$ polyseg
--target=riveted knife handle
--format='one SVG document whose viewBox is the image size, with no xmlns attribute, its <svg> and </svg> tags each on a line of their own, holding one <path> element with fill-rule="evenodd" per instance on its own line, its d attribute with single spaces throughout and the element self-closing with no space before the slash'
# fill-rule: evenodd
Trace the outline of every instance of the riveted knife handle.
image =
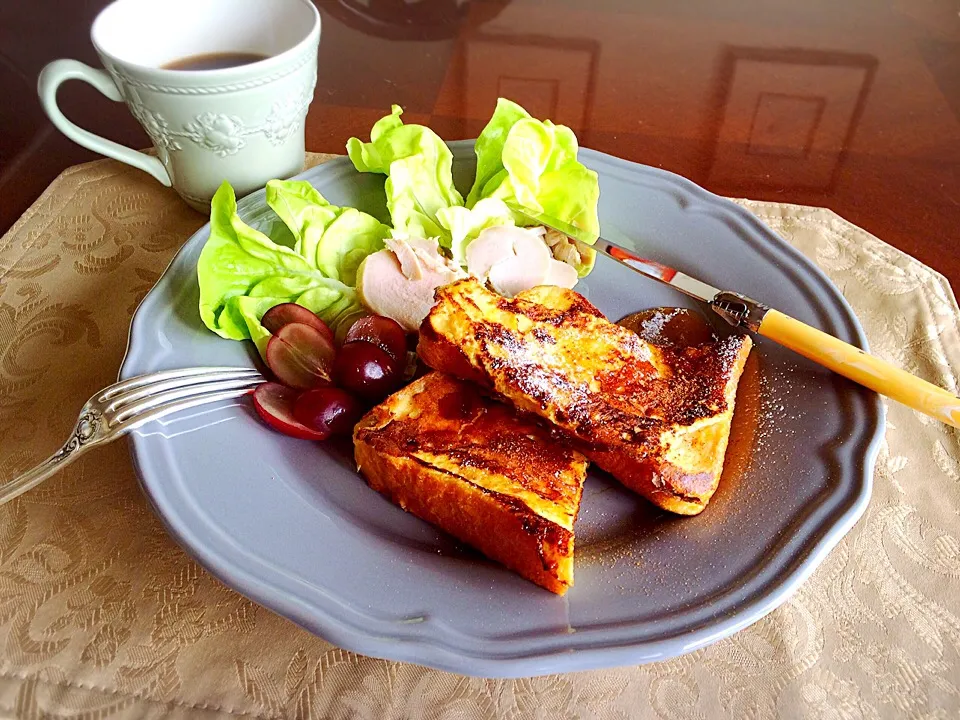
<svg viewBox="0 0 960 720">
<path fill-rule="evenodd" d="M 742 294 L 726 291 L 717 293 L 709 303 L 709 307 L 729 324 L 735 327 L 744 328 L 754 332 L 758 332 L 762 321 L 769 309 L 767 306 Z"/>
<path fill-rule="evenodd" d="M 760 334 L 868 388 L 954 427 L 960 428 L 960 398 L 941 388 L 917 377 L 830 335 L 771 308 L 764 315 L 758 330 Z"/>
</svg>

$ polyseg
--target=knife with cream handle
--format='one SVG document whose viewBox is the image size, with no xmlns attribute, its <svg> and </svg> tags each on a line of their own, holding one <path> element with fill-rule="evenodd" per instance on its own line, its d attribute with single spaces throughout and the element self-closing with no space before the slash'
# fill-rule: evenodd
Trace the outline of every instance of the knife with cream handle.
<svg viewBox="0 0 960 720">
<path fill-rule="evenodd" d="M 667 266 L 637 256 L 624 248 L 601 237 L 554 218 L 511 204 L 510 209 L 516 214 L 567 236 L 576 244 L 581 254 L 597 251 L 645 276 L 666 284 L 706 304 L 732 326 L 746 329 L 768 338 L 813 361 L 868 388 L 954 427 L 960 428 L 960 397 L 894 366 L 839 339 L 743 295 L 721 290 Z"/>
</svg>

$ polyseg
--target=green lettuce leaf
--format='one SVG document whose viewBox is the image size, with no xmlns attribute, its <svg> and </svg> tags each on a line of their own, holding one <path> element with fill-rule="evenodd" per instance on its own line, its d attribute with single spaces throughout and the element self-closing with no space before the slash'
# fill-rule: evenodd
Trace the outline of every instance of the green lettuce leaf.
<svg viewBox="0 0 960 720">
<path fill-rule="evenodd" d="M 348 155 L 358 171 L 387 174 L 385 189 L 388 208 L 394 228 L 400 233 L 424 238 L 438 237 L 442 245 L 449 247 L 450 239 L 437 218 L 437 212 L 444 208 L 463 205 L 463 199 L 452 182 L 452 154 L 444 142 L 429 128 L 417 124 L 404 125 L 400 117 L 402 109 L 394 104 L 391 114 L 384 117 L 372 127 L 370 143 L 363 143 L 359 138 L 351 137 L 347 144 Z"/>
<path fill-rule="evenodd" d="M 599 193 L 598 175 L 577 161 L 578 143 L 571 129 L 548 120 L 541 122 L 531 117 L 520 106 L 501 98 L 491 119 L 478 138 L 475 150 L 477 157 L 477 177 L 467 199 L 467 208 L 474 208 L 485 198 L 495 198 L 520 205 L 554 217 L 593 233 L 600 232 L 597 208 Z M 590 272 L 595 258 L 593 254 L 576 268 L 581 277 Z"/>
<path fill-rule="evenodd" d="M 509 131 L 517 121 L 531 117 L 524 108 L 511 101 L 500 98 L 494 114 L 478 138 L 475 144 L 475 153 L 477 157 L 477 169 L 475 182 L 468 196 L 466 204 L 472 208 L 481 198 L 490 195 L 483 190 L 496 178 L 493 187 L 499 185 L 506 173 L 501 160 L 504 146 Z"/>
<path fill-rule="evenodd" d="M 315 258 L 317 244 L 327 226 L 336 218 L 338 208 L 331 205 L 309 182 L 272 180 L 266 184 L 266 204 L 283 222 L 293 235 L 295 242 L 292 248 L 301 256 Z"/>
<path fill-rule="evenodd" d="M 315 264 L 323 274 L 351 286 L 355 285 L 357 268 L 366 256 L 383 248 L 383 242 L 390 234 L 390 228 L 369 215 L 353 208 L 342 208 L 332 205 L 307 181 L 270 180 L 266 187 L 267 203 L 285 223 L 295 238 L 294 251 Z"/>
<path fill-rule="evenodd" d="M 237 215 L 235 193 L 226 181 L 214 196 L 211 205 L 211 233 L 199 257 L 197 269 L 200 292 L 199 311 L 204 324 L 222 337 L 239 340 L 253 339 L 262 355 L 270 335 L 260 323 L 263 314 L 275 305 L 287 302 L 296 302 L 316 313 L 334 329 L 343 315 L 356 311 L 360 306 L 354 289 L 337 278 L 328 276 L 318 265 L 316 257 L 327 233 L 323 231 L 315 246 L 302 240 L 308 233 L 307 216 L 318 215 L 292 203 L 285 211 L 284 223 L 300 216 L 290 230 L 299 236 L 293 249 L 273 242 L 269 237 L 245 224 Z M 355 210 L 334 208 L 338 217 L 329 223 L 329 228 L 342 216 L 352 217 Z M 352 251 L 349 247 L 341 256 L 346 257 Z M 342 270 L 346 261 L 337 264 L 338 270 Z M 309 252 L 309 247 L 315 247 L 316 252 Z M 343 232 L 336 236 L 346 238 Z"/>
</svg>

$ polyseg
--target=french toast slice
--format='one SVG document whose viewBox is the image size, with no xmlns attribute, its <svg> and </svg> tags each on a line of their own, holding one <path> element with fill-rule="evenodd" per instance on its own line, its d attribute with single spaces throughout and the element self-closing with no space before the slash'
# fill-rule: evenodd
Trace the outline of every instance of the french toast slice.
<svg viewBox="0 0 960 720">
<path fill-rule="evenodd" d="M 657 505 L 678 514 L 693 515 L 703 511 L 718 486 L 730 430 L 738 381 L 751 347 L 750 337 L 740 334 L 690 347 L 678 348 L 647 342 L 631 331 L 606 320 L 601 312 L 575 291 L 542 285 L 509 300 L 491 292 L 471 278 L 437 289 L 437 302 L 421 326 L 418 354 L 430 367 L 483 384 L 524 412 L 535 414 L 550 424 L 597 465 Z"/>
<path fill-rule="evenodd" d="M 533 420 L 519 417 L 513 408 L 488 397 L 477 386 L 434 371 L 395 393 L 361 419 L 354 431 L 355 461 L 370 486 L 406 510 L 436 526 L 544 588 L 561 595 L 573 584 L 574 521 L 579 509 L 587 462 L 580 453 L 557 442 Z"/>
</svg>

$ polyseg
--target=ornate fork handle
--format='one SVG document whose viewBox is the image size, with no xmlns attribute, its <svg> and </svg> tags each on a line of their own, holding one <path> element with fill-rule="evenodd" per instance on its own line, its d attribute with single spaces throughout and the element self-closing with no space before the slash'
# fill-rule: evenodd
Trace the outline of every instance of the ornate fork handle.
<svg viewBox="0 0 960 720">
<path fill-rule="evenodd" d="M 198 367 L 166 370 L 126 379 L 105 388 L 93 395 L 82 408 L 71 435 L 60 449 L 36 467 L 0 486 L 0 505 L 36 486 L 91 448 L 111 441 L 150 422 L 174 413 L 207 404 L 237 398 L 250 392 L 266 379 L 255 369 L 232 367 Z"/>
<path fill-rule="evenodd" d="M 89 449 L 101 443 L 106 437 L 102 415 L 91 409 L 85 409 L 81 414 L 70 437 L 59 450 L 35 467 L 0 487 L 0 505 L 35 487 L 73 461 Z"/>
</svg>

